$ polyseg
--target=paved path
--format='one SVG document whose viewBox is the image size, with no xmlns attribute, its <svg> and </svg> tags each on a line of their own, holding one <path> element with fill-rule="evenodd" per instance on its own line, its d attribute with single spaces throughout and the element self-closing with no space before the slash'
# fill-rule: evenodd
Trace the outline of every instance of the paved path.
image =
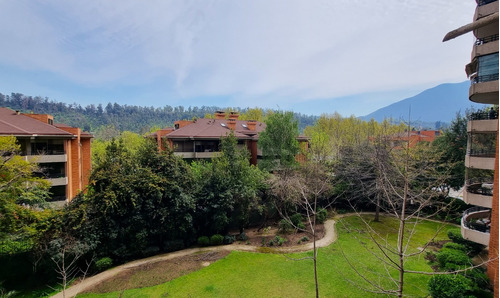
<svg viewBox="0 0 500 298">
<path fill-rule="evenodd" d="M 101 282 L 110 278 L 126 270 L 149 263 L 153 263 L 193 254 L 201 251 L 205 252 L 214 251 L 238 251 L 259 252 L 261 248 L 257 246 L 244 245 L 233 243 L 234 244 L 211 247 L 193 248 L 155 256 L 130 262 L 116 267 L 85 279 L 78 284 L 65 290 L 65 297 L 75 297 L 77 294 L 89 289 Z M 337 239 L 337 234 L 335 228 L 335 220 L 331 219 L 325 222 L 325 233 L 324 237 L 316 241 L 316 247 L 325 247 L 329 245 Z M 268 252 L 284 253 L 308 251 L 313 249 L 313 243 L 308 243 L 306 244 L 283 248 L 266 248 Z M 63 293 L 61 292 L 52 297 L 60 298 L 64 297 Z"/>
</svg>

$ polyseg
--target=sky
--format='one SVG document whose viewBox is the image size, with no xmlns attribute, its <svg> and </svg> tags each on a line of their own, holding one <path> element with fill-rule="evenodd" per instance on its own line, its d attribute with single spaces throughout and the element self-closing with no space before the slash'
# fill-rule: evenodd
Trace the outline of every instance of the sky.
<svg viewBox="0 0 500 298">
<path fill-rule="evenodd" d="M 361 116 L 442 83 L 462 82 L 467 79 L 464 71 L 474 40 L 471 34 L 443 43 L 442 39 L 446 33 L 472 21 L 476 3 L 472 0 L 239 0 L 143 0 L 76 1 L 58 0 L 0 0 L 0 94 L 15 92 L 83 105 L 113 102 L 121 104 L 160 107 L 167 105 L 179 106 L 259 107 L 286 110 L 315 115 L 337 112 L 345 116 Z"/>
</svg>

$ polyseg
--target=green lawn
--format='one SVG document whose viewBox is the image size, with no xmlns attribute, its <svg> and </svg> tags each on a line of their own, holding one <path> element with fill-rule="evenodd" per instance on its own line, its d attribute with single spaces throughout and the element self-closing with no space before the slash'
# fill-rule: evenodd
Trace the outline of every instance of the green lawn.
<svg viewBox="0 0 500 298">
<path fill-rule="evenodd" d="M 224 258 L 198 271 L 157 286 L 104 294 L 85 294 L 78 297 L 120 297 L 157 297 L 313 297 L 315 292 L 314 287 L 312 260 L 295 261 L 278 254 L 270 254 L 239 252 L 235 251 Z M 378 295 L 363 291 L 360 287 L 368 287 L 368 284 L 355 274 L 343 255 L 342 251 L 356 267 L 378 283 L 395 288 L 386 278 L 386 271 L 382 263 L 366 250 L 363 243 L 370 248 L 375 248 L 375 244 L 367 239 L 368 234 L 357 231 L 364 226 L 358 217 L 347 217 L 336 225 L 340 240 L 327 247 L 319 250 L 319 269 L 320 297 L 369 297 Z M 405 294 L 415 296 L 427 296 L 428 275 L 406 274 L 405 279 Z M 431 238 L 442 225 L 437 223 L 427 221 L 418 225 L 415 235 L 410 246 L 414 252 Z M 372 223 L 372 227 L 393 242 L 397 234 L 397 220 L 387 217 L 378 223 Z M 406 266 L 414 270 L 431 271 L 423 254 L 407 261 Z M 312 254 L 312 252 L 289 254 L 289 257 L 300 258 Z M 447 239 L 446 232 L 449 227 L 444 227 L 437 239 Z M 390 272 L 395 276 L 396 272 Z"/>
</svg>

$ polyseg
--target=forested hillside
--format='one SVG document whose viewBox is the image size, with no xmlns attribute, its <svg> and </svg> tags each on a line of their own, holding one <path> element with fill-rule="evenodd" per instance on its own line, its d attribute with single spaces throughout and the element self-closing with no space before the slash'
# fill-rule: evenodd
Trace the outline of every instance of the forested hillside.
<svg viewBox="0 0 500 298">
<path fill-rule="evenodd" d="M 173 107 L 169 105 L 162 107 L 147 107 L 132 105 L 121 105 L 117 103 L 109 103 L 103 107 L 102 103 L 97 105 L 91 104 L 84 107 L 77 103 L 69 104 L 52 100 L 46 97 L 24 95 L 20 93 L 14 93 L 7 95 L 0 93 L 0 107 L 6 107 L 26 113 L 45 113 L 53 115 L 57 123 L 63 123 L 73 126 L 82 127 L 85 131 L 96 132 L 100 127 L 112 125 L 119 131 L 131 131 L 139 133 L 147 132 L 153 127 L 163 127 L 172 125 L 175 120 L 191 119 L 194 117 L 203 117 L 207 114 L 212 114 L 217 110 L 225 110 L 226 108 L 212 106 L 192 107 L 187 107 L 179 106 Z M 295 118 L 298 120 L 300 132 L 308 125 L 313 125 L 318 118 L 317 116 L 312 116 L 295 113 Z M 231 110 L 245 113 L 249 108 L 232 108 Z"/>
</svg>

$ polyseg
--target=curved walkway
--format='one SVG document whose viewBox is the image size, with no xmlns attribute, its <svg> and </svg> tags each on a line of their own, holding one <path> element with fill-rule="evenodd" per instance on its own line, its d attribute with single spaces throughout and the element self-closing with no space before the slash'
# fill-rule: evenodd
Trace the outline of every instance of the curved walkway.
<svg viewBox="0 0 500 298">
<path fill-rule="evenodd" d="M 192 248 L 164 254 L 151 257 L 130 262 L 116 267 L 85 279 L 78 284 L 65 290 L 65 297 L 75 297 L 77 294 L 89 289 L 101 282 L 110 278 L 128 269 L 146 264 L 158 262 L 184 256 L 203 251 L 203 252 L 216 251 L 235 251 L 260 252 L 261 247 L 255 246 L 244 245 L 233 243 L 234 244 L 211 247 Z M 337 238 L 335 227 L 336 220 L 330 219 L 324 223 L 325 229 L 325 233 L 324 237 L 316 241 L 316 248 L 325 247 L 334 242 Z M 306 244 L 283 248 L 270 248 L 266 251 L 277 253 L 301 252 L 311 250 L 313 249 L 313 243 L 308 243 Z M 64 297 L 62 292 L 61 292 L 51 297 L 61 298 Z"/>
</svg>

